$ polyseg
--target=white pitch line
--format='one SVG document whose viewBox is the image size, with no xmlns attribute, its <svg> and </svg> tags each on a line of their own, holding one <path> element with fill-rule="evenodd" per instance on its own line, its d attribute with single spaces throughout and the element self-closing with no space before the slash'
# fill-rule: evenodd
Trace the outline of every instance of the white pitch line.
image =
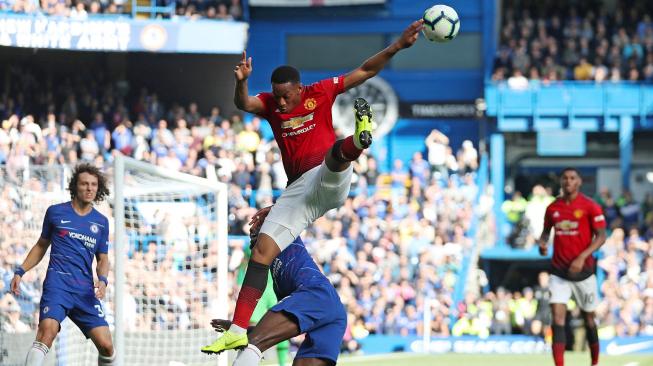
<svg viewBox="0 0 653 366">
<path fill-rule="evenodd" d="M 624 366 L 639 366 L 639 362 L 631 362 L 629 363 L 622 365 Z"/>
</svg>

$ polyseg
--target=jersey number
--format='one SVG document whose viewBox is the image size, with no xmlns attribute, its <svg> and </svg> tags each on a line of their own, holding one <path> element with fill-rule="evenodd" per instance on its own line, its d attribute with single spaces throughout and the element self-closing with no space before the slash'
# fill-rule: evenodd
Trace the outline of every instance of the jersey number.
<svg viewBox="0 0 653 366">
<path fill-rule="evenodd" d="M 98 316 L 102 318 L 104 318 L 105 315 L 101 306 L 102 305 L 94 305 L 94 306 L 97 310 L 98 312 Z"/>
</svg>

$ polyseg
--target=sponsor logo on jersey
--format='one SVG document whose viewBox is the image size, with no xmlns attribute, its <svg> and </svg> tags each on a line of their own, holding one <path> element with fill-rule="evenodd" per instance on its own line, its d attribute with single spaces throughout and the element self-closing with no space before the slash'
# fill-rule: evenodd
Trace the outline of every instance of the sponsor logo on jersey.
<svg viewBox="0 0 653 366">
<path fill-rule="evenodd" d="M 605 220 L 605 219 L 604 215 L 597 215 L 599 216 L 595 216 L 594 219 L 595 222 L 601 222 Z"/>
<path fill-rule="evenodd" d="M 563 220 L 555 224 L 556 231 L 556 235 L 577 235 L 578 233 L 577 228 L 578 230 L 579 223 L 576 221 L 567 220 Z"/>
<path fill-rule="evenodd" d="M 75 232 L 68 232 L 68 237 L 82 241 L 85 246 L 90 249 L 94 249 L 95 246 L 97 242 L 96 238 L 90 236 Z"/>
<path fill-rule="evenodd" d="M 299 135 L 309 131 L 315 128 L 316 124 L 311 124 L 311 125 L 289 132 L 285 133 L 287 132 L 282 133 L 282 137 L 291 137 Z"/>
<path fill-rule="evenodd" d="M 304 105 L 305 109 L 309 110 L 313 110 L 316 108 L 317 104 L 316 100 L 313 98 L 308 98 L 304 103 Z"/>
<path fill-rule="evenodd" d="M 60 220 L 61 221 L 61 225 L 62 224 L 70 223 L 72 221 L 70 220 L 62 220 L 64 219 Z"/>
<path fill-rule="evenodd" d="M 99 229 L 97 225 L 96 224 L 92 224 L 90 227 L 91 232 L 94 232 L 92 233 L 97 234 L 99 231 Z"/>
<path fill-rule="evenodd" d="M 304 116 L 291 118 L 290 120 L 285 121 L 281 122 L 281 128 L 284 129 L 296 129 L 303 126 L 306 122 L 309 122 L 313 120 L 314 115 L 312 112 L 311 114 Z"/>
<path fill-rule="evenodd" d="M 583 212 L 581 209 L 578 209 L 574 211 L 574 217 L 576 217 L 578 219 L 582 218 L 584 213 Z"/>
</svg>

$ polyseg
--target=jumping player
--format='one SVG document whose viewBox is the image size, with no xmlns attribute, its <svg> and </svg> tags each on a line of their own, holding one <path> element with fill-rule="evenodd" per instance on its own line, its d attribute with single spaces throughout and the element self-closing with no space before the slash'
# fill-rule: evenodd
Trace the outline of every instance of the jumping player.
<svg viewBox="0 0 653 366">
<path fill-rule="evenodd" d="M 567 168 L 562 171 L 560 179 L 562 194 L 548 206 L 545 215 L 543 232 L 538 242 L 541 255 L 547 255 L 549 237 L 551 228 L 555 228 L 552 268 L 552 274 L 550 279 L 551 305 L 553 321 L 553 344 L 552 349 L 555 366 L 564 366 L 564 354 L 566 342 L 565 333 L 566 304 L 573 295 L 583 315 L 591 356 L 591 366 L 598 365 L 599 353 L 599 343 L 594 311 L 598 304 L 598 286 L 595 274 L 596 261 L 592 254 L 599 249 L 606 239 L 606 222 L 600 206 L 592 200 L 579 192 L 582 181 L 580 174 L 575 168 Z"/>
<path fill-rule="evenodd" d="M 268 269 L 274 258 L 293 242 L 306 227 L 330 209 L 341 206 L 348 195 L 351 182 L 352 164 L 372 142 L 372 116 L 368 103 L 359 97 L 354 103 L 356 128 L 354 135 L 336 142 L 332 121 L 331 109 L 337 95 L 361 84 L 378 73 L 396 53 L 415 44 L 422 26 L 422 21 L 418 20 L 409 25 L 395 42 L 367 60 L 359 67 L 347 74 L 323 80 L 308 86 L 303 86 L 300 81 L 299 71 L 290 66 L 279 66 L 271 75 L 272 92 L 249 96 L 247 80 L 252 71 L 252 59 L 246 57 L 245 51 L 239 64 L 235 69 L 235 104 L 240 109 L 267 119 L 271 126 L 282 154 L 282 158 L 289 181 L 287 188 L 274 205 L 261 228 L 257 244 L 253 249 L 243 284 L 237 300 L 232 326 L 214 343 L 201 349 L 206 353 L 219 353 L 225 350 L 246 346 L 248 342 L 246 331 L 252 313 L 266 286 Z"/>
<path fill-rule="evenodd" d="M 274 291 L 280 301 L 265 313 L 262 318 L 248 333 L 249 344 L 238 355 L 232 366 L 252 366 L 259 365 L 263 352 L 276 344 L 286 341 L 301 334 L 307 334 L 293 362 L 293 366 L 328 366 L 336 364 L 347 322 L 345 310 L 335 289 L 320 270 L 308 253 L 300 237 L 297 237 L 289 246 L 274 259 L 271 268 Z M 218 331 L 223 332 L 232 325 L 228 320 L 214 319 L 211 325 Z M 252 231 L 254 238 L 258 233 L 258 227 Z M 264 213 L 258 220 L 263 221 Z"/>
<path fill-rule="evenodd" d="M 93 203 L 101 202 L 109 193 L 105 176 L 94 166 L 89 164 L 80 164 L 75 170 L 69 184 L 71 201 L 50 206 L 46 212 L 40 237 L 28 254 L 22 265 L 16 268 L 11 284 L 11 291 L 18 296 L 21 277 L 40 262 L 51 244 L 50 260 L 40 303 L 39 324 L 36 339 L 27 355 L 25 366 L 41 366 L 60 328 L 60 324 L 67 316 L 78 326 L 85 336 L 93 341 L 99 352 L 98 365 L 112 365 L 115 355 L 111 336 L 100 299 L 104 297 L 108 281 L 109 263 L 107 242 L 109 233 L 108 219 L 93 207 Z M 92 267 L 94 255 L 97 259 L 97 281 L 94 281 Z"/>
</svg>

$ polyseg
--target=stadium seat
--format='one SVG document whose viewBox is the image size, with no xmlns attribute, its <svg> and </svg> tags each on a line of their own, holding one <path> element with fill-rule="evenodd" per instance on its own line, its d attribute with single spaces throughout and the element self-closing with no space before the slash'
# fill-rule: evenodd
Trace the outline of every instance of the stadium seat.
<svg viewBox="0 0 653 366">
<path fill-rule="evenodd" d="M 519 90 L 503 89 L 500 93 L 500 105 L 498 115 L 503 116 L 531 116 L 533 112 L 533 92 L 530 90 Z"/>
<path fill-rule="evenodd" d="M 606 100 L 606 113 L 609 115 L 619 115 L 623 114 L 634 115 L 638 115 L 640 110 L 640 87 L 637 85 L 629 85 L 617 84 L 606 89 L 605 102 Z"/>
<path fill-rule="evenodd" d="M 599 116 L 604 114 L 604 95 L 603 88 L 594 84 L 589 84 L 585 85 L 575 85 L 570 87 L 571 89 L 570 95 L 571 117 L 578 116 Z"/>
</svg>

